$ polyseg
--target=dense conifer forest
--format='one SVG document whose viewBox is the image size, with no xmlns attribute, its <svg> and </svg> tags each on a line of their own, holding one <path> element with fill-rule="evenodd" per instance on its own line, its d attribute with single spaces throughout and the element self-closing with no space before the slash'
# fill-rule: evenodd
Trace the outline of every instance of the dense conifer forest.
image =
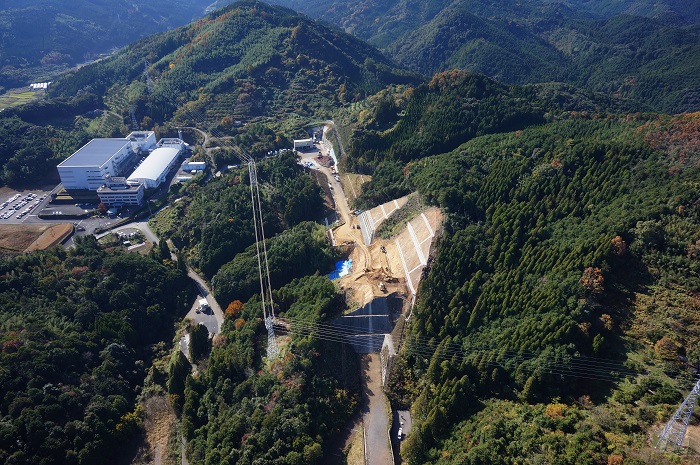
<svg viewBox="0 0 700 465">
<path fill-rule="evenodd" d="M 194 291 L 184 273 L 164 263 L 155 255 L 149 257 L 102 250 L 92 235 L 82 240 L 76 239 L 76 247 L 70 250 L 59 248 L 1 260 L 0 266 L 0 389 L 3 394 L 0 405 L 0 461 L 9 464 L 51 463 L 60 464 L 104 464 L 105 457 L 126 445 L 141 428 L 143 419 L 139 398 L 156 378 L 166 376 L 151 369 L 151 364 L 165 347 L 163 342 L 172 339 L 174 322 L 189 304 Z"/>
<path fill-rule="evenodd" d="M 400 451 L 409 464 L 692 464 L 699 458 L 691 449 L 679 457 L 653 450 L 655 437 L 691 388 L 700 357 L 700 205 L 700 116 L 697 111 L 697 8 L 674 1 L 554 2 L 406 1 L 334 2 L 324 18 L 354 33 L 355 37 L 284 8 L 246 0 L 217 11 L 189 25 L 142 39 L 104 60 L 60 76 L 45 99 L 0 114 L 1 182 L 20 187 L 50 176 L 54 165 L 93 137 L 126 135 L 132 104 L 140 127 L 170 136 L 178 126 L 202 126 L 223 135 L 210 159 L 218 169 L 237 162 L 235 145 L 257 157 L 274 302 L 280 315 L 317 326 L 344 312 L 348 304 L 325 275 L 340 255 L 328 242 L 319 221 L 325 209 L 322 189 L 287 148 L 310 127 L 333 118 L 344 143 L 340 170 L 372 175 L 352 207 L 365 209 L 412 192 L 423 204 L 439 206 L 445 217 L 386 388 L 392 407 L 410 408 L 415 422 Z M 76 240 L 74 249 L 58 248 L 0 260 L 0 462 L 11 464 L 93 464 L 136 443 L 143 429 L 145 400 L 166 395 L 179 425 L 189 463 L 294 464 L 335 463 L 331 445 L 359 407 L 358 358 L 345 344 L 328 341 L 318 332 L 290 335 L 275 362 L 266 358 L 267 332 L 262 319 L 248 170 L 235 166 L 218 176 L 199 175 L 168 190 L 164 207 L 149 222 L 164 244 L 145 257 L 103 247 L 91 236 Z M 210 340 L 202 327 L 176 325 L 196 297 L 185 266 L 206 277 L 226 316 L 219 334 Z M 185 330 L 191 341 L 190 361 L 172 344 Z M 419 3 L 415 16 L 396 13 Z M 322 2 L 307 2 L 305 11 L 313 12 Z M 146 66 L 153 83 L 150 89 L 143 75 Z"/>
<path fill-rule="evenodd" d="M 614 96 L 632 98 L 656 111 L 677 112 L 700 110 L 695 72 L 700 62 L 698 42 L 700 8 L 691 2 L 631 0 L 611 1 L 560 1 L 538 0 L 529 1 L 439 0 L 427 2 L 407 0 L 346 0 L 324 1 L 272 0 L 336 25 L 376 46 L 403 67 L 428 75 L 455 68 L 478 72 L 506 83 L 521 84 L 558 81 Z"/>
<path fill-rule="evenodd" d="M 395 402 L 410 404 L 419 421 L 417 431 L 407 440 L 406 456 L 411 463 L 512 463 L 519 458 L 565 463 L 604 463 L 613 455 L 643 460 L 637 449 L 646 445 L 648 429 L 661 418 L 667 418 L 690 387 L 694 372 L 682 360 L 697 360 L 700 349 L 693 296 L 700 284 L 694 250 L 698 232 L 696 165 L 653 149 L 665 138 L 669 126 L 686 126 L 676 145 L 695 144 L 698 127 L 697 115 L 659 121 L 653 116 L 578 115 L 526 130 L 474 139 L 450 153 L 409 163 L 401 174 L 401 182 L 442 206 L 448 213 L 445 234 L 427 280 L 421 285 L 415 323 L 408 338 L 400 371 L 394 371 L 392 394 Z M 661 322 L 686 321 L 683 329 L 671 330 Z M 664 463 L 656 455 L 639 463 Z M 371 188 L 385 188 L 373 180 Z"/>
</svg>

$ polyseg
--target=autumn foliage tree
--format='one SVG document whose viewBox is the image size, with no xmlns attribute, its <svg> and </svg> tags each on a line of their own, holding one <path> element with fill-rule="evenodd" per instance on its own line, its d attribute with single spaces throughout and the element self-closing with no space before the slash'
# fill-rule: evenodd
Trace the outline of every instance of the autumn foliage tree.
<svg viewBox="0 0 700 465">
<path fill-rule="evenodd" d="M 628 247 L 626 242 L 622 238 L 622 237 L 618 235 L 612 239 L 611 244 L 611 248 L 613 252 L 616 256 L 621 257 L 625 255 L 627 251 Z"/>
<path fill-rule="evenodd" d="M 244 307 L 244 304 L 239 300 L 233 300 L 227 307 L 225 311 L 226 316 L 229 317 L 237 317 L 241 312 Z"/>
<path fill-rule="evenodd" d="M 589 267 L 584 270 L 579 282 L 590 296 L 598 296 L 602 294 L 604 290 L 604 280 L 602 270 L 596 267 Z"/>
</svg>

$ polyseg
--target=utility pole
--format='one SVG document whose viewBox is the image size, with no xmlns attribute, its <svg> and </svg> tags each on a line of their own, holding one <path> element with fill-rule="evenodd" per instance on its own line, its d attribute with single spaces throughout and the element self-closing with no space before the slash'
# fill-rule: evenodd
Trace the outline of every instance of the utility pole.
<svg viewBox="0 0 700 465">
<path fill-rule="evenodd" d="M 666 450 L 670 444 L 673 448 L 673 452 L 679 453 L 684 437 L 695 406 L 700 395 L 700 379 L 699 377 L 694 387 L 666 425 L 660 435 L 656 448 L 660 450 Z"/>
</svg>

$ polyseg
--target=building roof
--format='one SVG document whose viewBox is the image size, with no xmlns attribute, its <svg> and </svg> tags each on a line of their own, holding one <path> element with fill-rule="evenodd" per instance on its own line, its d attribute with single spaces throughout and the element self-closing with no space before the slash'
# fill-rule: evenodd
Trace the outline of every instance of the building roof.
<svg viewBox="0 0 700 465">
<path fill-rule="evenodd" d="M 175 159 L 179 156 L 180 152 L 179 148 L 165 147 L 161 147 L 154 150 L 128 178 L 129 181 L 136 181 L 144 179 L 156 180 L 166 171 L 173 161 Z"/>
<path fill-rule="evenodd" d="M 97 189 L 98 194 L 105 193 L 128 193 L 137 192 L 143 188 L 142 183 L 137 185 L 129 185 L 122 187 L 110 186 L 104 185 Z"/>
<path fill-rule="evenodd" d="M 131 144 L 128 140 L 121 138 L 102 138 L 98 139 L 93 139 L 82 147 L 72 155 L 57 166 L 62 167 L 66 167 L 70 168 L 77 167 L 88 167 L 101 166 L 106 163 L 125 146 Z"/>
<path fill-rule="evenodd" d="M 129 134 L 126 138 L 128 140 L 147 140 L 150 135 L 155 134 L 153 131 L 134 131 Z"/>
</svg>

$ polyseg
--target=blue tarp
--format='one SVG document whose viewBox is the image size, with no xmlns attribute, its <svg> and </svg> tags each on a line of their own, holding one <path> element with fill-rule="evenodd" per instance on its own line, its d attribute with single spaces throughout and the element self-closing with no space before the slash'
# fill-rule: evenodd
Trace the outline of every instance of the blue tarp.
<svg viewBox="0 0 700 465">
<path fill-rule="evenodd" d="M 351 271 L 352 265 L 352 260 L 348 259 L 347 261 L 340 261 L 336 262 L 335 266 L 335 270 L 330 273 L 329 276 L 330 280 L 338 279 L 346 275 Z"/>
</svg>

